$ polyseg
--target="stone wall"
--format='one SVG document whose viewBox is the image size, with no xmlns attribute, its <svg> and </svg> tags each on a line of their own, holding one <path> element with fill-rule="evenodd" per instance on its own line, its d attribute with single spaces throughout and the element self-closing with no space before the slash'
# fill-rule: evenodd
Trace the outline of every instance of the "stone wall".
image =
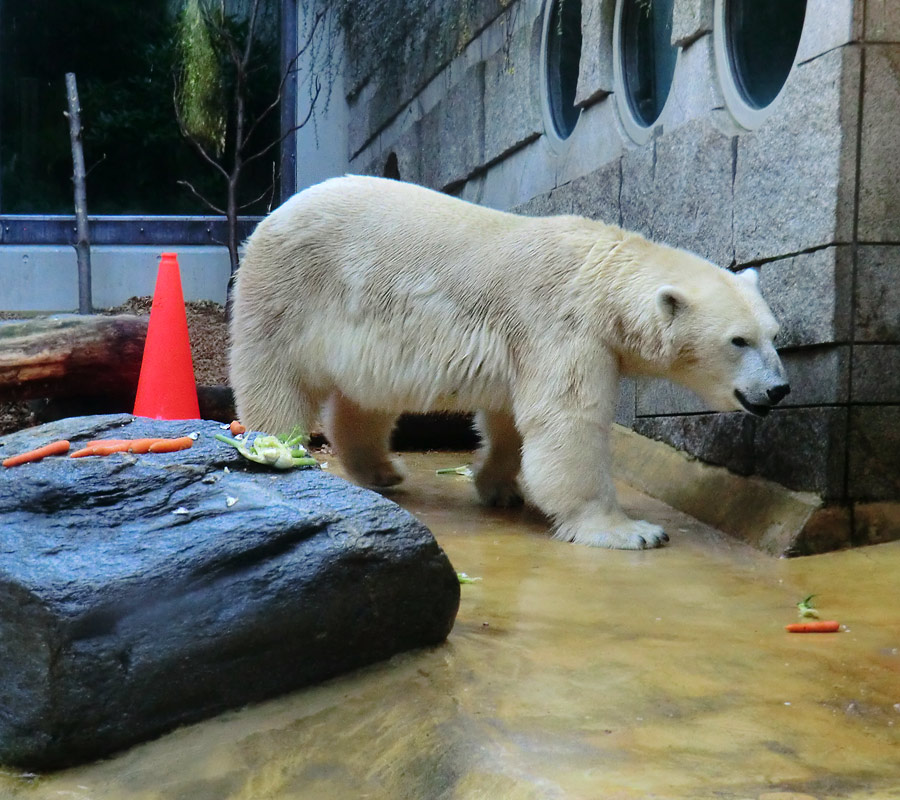
<svg viewBox="0 0 900 800">
<path fill-rule="evenodd" d="M 690 249 L 727 268 L 759 267 L 763 291 L 783 325 L 778 342 L 794 389 L 780 408 L 761 421 L 741 414 L 713 414 L 695 396 L 668 384 L 644 380 L 623 386 L 618 419 L 636 430 L 739 473 L 768 477 L 790 488 L 814 492 L 847 510 L 842 522 L 859 542 L 884 537 L 887 503 L 900 501 L 900 140 L 894 128 L 900 97 L 900 5 L 892 0 L 810 0 L 795 63 L 783 91 L 761 123 L 748 130 L 729 112 L 716 61 L 716 6 L 714 0 L 676 0 L 671 41 L 681 47 L 669 97 L 659 119 L 641 145 L 630 137 L 618 105 L 613 35 L 616 0 L 581 0 L 583 44 L 576 96 L 582 114 L 571 136 L 562 142 L 548 127 L 541 56 L 545 10 L 543 0 L 435 0 L 427 4 L 392 0 L 415 19 L 401 42 L 384 33 L 367 39 L 364 19 L 348 31 L 349 170 L 382 175 L 390 157 L 402 177 L 485 205 L 532 214 L 577 213 L 613 222 L 664 242 Z"/>
</svg>

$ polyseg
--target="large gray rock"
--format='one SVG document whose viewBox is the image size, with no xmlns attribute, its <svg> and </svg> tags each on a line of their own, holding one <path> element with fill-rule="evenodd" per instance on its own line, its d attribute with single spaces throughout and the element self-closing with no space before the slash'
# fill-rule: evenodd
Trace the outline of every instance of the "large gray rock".
<svg viewBox="0 0 900 800">
<path fill-rule="evenodd" d="M 0 439 L 2 457 L 52 440 L 181 435 L 194 430 L 202 434 L 191 450 L 165 455 L 55 458 L 0 471 L 0 762 L 36 769 L 56 768 L 104 755 L 177 726 L 314 682 L 414 647 L 439 643 L 449 634 L 458 607 L 459 585 L 451 564 L 426 528 L 396 504 L 318 469 L 276 472 L 253 466 L 211 437 L 220 427 L 211 421 L 162 422 L 119 415 L 65 419 Z"/>
</svg>

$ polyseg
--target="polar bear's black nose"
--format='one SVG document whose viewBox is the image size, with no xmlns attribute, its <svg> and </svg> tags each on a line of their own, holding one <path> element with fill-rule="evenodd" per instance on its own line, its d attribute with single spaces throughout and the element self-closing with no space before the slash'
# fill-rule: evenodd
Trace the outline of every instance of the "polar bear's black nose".
<svg viewBox="0 0 900 800">
<path fill-rule="evenodd" d="M 767 396 L 773 405 L 779 402 L 790 393 L 790 388 L 788 384 L 782 384 L 767 390 Z"/>
</svg>

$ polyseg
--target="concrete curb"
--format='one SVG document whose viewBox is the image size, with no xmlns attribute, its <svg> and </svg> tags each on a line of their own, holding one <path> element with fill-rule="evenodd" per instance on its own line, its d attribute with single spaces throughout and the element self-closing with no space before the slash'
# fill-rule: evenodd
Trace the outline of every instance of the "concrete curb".
<svg viewBox="0 0 900 800">
<path fill-rule="evenodd" d="M 831 514 L 817 495 L 793 491 L 761 478 L 739 476 L 722 467 L 709 465 L 663 443 L 649 439 L 619 425 L 614 425 L 612 439 L 616 477 L 638 489 L 684 512 L 765 552 L 779 556 L 798 555 L 834 549 L 850 544 L 847 538 L 834 535 L 844 516 Z"/>
</svg>

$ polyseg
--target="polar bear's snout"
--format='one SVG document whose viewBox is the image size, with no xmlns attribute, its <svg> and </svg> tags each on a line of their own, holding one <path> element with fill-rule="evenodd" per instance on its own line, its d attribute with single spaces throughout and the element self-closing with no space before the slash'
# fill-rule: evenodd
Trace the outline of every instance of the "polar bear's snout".
<svg viewBox="0 0 900 800">
<path fill-rule="evenodd" d="M 788 384 L 784 383 L 771 388 L 767 389 L 767 395 L 772 405 L 779 403 L 783 398 L 790 394 L 790 387 Z"/>
<path fill-rule="evenodd" d="M 784 399 L 791 391 L 782 363 L 773 346 L 767 345 L 758 350 L 749 348 L 743 358 L 734 390 L 734 396 L 745 410 L 757 416 L 765 416 L 773 407 Z"/>
</svg>

